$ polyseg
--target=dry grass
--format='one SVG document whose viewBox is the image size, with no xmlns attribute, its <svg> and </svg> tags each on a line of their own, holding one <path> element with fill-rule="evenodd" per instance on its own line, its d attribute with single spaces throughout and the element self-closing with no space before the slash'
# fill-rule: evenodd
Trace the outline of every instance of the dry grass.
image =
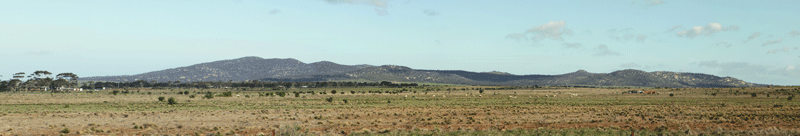
<svg viewBox="0 0 800 136">
<path fill-rule="evenodd" d="M 44 135 L 56 135 L 66 128 L 70 130 L 70 134 L 92 134 L 99 135 L 122 134 L 242 134 L 249 135 L 264 134 L 271 135 L 273 130 L 280 134 L 299 135 L 303 134 L 318 135 L 366 134 L 411 135 L 421 134 L 490 135 L 549 134 L 608 135 L 629 134 L 631 130 L 638 134 L 696 135 L 778 135 L 797 134 L 800 127 L 800 105 L 797 101 L 786 101 L 787 96 L 797 93 L 796 88 L 733 88 L 711 89 L 707 88 L 689 89 L 643 89 L 647 91 L 658 91 L 661 95 L 619 94 L 624 91 L 641 89 L 556 88 L 498 90 L 487 90 L 482 94 L 471 88 L 498 88 L 488 87 L 459 86 L 450 88 L 458 91 L 445 91 L 446 87 L 417 88 L 394 94 L 359 93 L 363 91 L 399 91 L 399 88 L 335 88 L 293 89 L 284 97 L 272 96 L 258 97 L 263 91 L 234 91 L 233 97 L 195 98 L 177 94 L 178 90 L 153 90 L 139 89 L 139 93 L 113 95 L 108 91 L 68 93 L 0 93 L 0 123 L 0 134 Z M 175 97 L 179 104 L 172 105 L 158 101 L 157 97 Z M 200 96 L 207 91 L 219 94 L 227 90 L 188 90 L 192 94 Z M 293 91 L 315 91 L 315 95 L 306 93 L 294 98 Z M 330 94 L 331 90 L 349 92 L 344 94 Z M 759 93 L 758 97 L 752 98 L 750 93 Z M 324 100 L 333 97 L 332 103 Z M 326 90 L 327 95 L 318 94 Z M 133 93 L 138 89 L 128 89 Z M 676 94 L 671 98 L 668 93 Z M 424 91 L 430 89 L 441 91 Z"/>
</svg>

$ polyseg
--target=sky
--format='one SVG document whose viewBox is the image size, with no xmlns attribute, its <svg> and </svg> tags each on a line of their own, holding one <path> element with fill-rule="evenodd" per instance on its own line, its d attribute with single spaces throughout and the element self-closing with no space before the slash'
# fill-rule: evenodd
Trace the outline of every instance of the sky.
<svg viewBox="0 0 800 136">
<path fill-rule="evenodd" d="M 32 73 L 37 70 L 46 70 L 53 73 L 72 72 L 81 77 L 135 74 L 207 62 L 251 56 L 266 58 L 293 58 L 306 63 L 328 61 L 348 65 L 400 65 L 418 69 L 445 70 L 463 70 L 479 72 L 498 71 L 521 75 L 534 74 L 561 74 L 583 70 L 593 73 L 606 73 L 626 69 L 701 73 L 732 77 L 754 83 L 784 85 L 800 85 L 800 8 L 799 0 L 769 1 L 749 1 L 709 0 L 697 1 L 675 0 L 632 0 L 610 1 L 589 0 L 575 1 L 547 0 L 492 1 L 484 0 L 287 0 L 233 0 L 109 1 L 87 0 L 2 0 L 0 7 L 0 80 L 8 80 L 16 72 Z"/>
</svg>

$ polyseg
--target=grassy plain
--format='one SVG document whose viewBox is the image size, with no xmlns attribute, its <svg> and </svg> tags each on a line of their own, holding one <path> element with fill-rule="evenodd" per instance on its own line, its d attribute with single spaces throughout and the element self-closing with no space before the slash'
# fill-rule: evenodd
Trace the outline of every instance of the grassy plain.
<svg viewBox="0 0 800 136">
<path fill-rule="evenodd" d="M 786 100 L 791 96 L 800 92 L 800 87 L 745 88 L 682 88 L 674 89 L 636 88 L 632 89 L 614 88 L 510 88 L 495 86 L 429 86 L 414 88 L 296 88 L 278 91 L 251 89 L 158 89 L 130 88 L 114 95 L 112 90 L 63 93 L 35 92 L 18 93 L 0 92 L 0 135 L 163 135 L 271 135 L 275 133 L 279 135 L 628 135 L 632 133 L 639 135 L 800 135 L 800 99 Z M 629 90 L 657 91 L 661 94 L 626 94 L 620 93 Z M 157 97 L 176 98 L 177 104 L 169 105 L 166 100 L 160 102 Z M 284 97 L 263 94 L 281 92 L 287 92 Z M 208 91 L 216 95 L 210 99 L 202 98 Z M 231 97 L 222 97 L 223 92 L 232 91 Z M 297 98 L 293 92 L 301 92 Z M 485 92 L 479 93 L 479 88 L 483 88 Z"/>
</svg>

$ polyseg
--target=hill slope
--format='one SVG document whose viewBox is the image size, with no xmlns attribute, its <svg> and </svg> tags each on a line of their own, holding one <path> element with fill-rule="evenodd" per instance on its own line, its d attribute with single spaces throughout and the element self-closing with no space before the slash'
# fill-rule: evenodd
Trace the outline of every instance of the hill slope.
<svg viewBox="0 0 800 136">
<path fill-rule="evenodd" d="M 264 59 L 257 57 L 245 57 L 236 59 L 216 61 L 188 66 L 157 71 L 134 75 L 95 77 L 84 78 L 80 80 L 128 82 L 139 80 L 152 81 L 179 81 L 183 82 L 202 81 L 254 80 L 273 81 L 288 81 L 303 82 L 355 80 L 362 81 L 387 81 L 479 85 L 560 86 L 631 86 L 654 87 L 741 87 L 760 86 L 764 85 L 745 82 L 735 78 L 696 73 L 680 73 L 664 71 L 648 72 L 630 69 L 617 71 L 609 73 L 590 73 L 584 70 L 558 75 L 515 75 L 503 72 L 474 72 L 458 70 L 416 70 L 405 66 L 389 65 L 378 66 L 362 65 L 342 65 L 331 62 L 324 61 L 307 64 L 294 59 Z"/>
<path fill-rule="evenodd" d="M 224 60 L 198 64 L 189 66 L 150 72 L 135 75 L 115 76 L 106 76 L 82 78 L 81 80 L 94 81 L 108 81 L 123 82 L 141 80 L 150 81 L 155 80 L 160 82 L 169 81 L 179 81 L 183 82 L 200 81 L 225 81 L 232 80 L 236 81 L 266 78 L 275 78 L 302 75 L 314 75 L 340 73 L 352 71 L 373 66 L 365 65 L 342 65 L 331 62 L 324 61 L 307 64 L 294 59 L 265 59 L 257 57 L 244 57 L 239 59 Z"/>
</svg>

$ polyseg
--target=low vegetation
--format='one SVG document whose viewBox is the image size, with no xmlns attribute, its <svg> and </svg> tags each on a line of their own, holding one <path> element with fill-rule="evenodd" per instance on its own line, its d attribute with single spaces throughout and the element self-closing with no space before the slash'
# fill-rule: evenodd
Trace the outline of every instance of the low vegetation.
<svg viewBox="0 0 800 136">
<path fill-rule="evenodd" d="M 86 92 L 53 93 L 45 92 L 0 92 L 0 117 L 6 125 L 0 127 L 0 135 L 124 135 L 272 135 L 273 131 L 277 135 L 628 135 L 632 133 L 638 135 L 800 135 L 800 104 L 791 99 L 800 92 L 800 87 L 694 88 L 629 88 L 517 87 L 491 86 L 419 86 L 401 88 L 379 87 L 299 88 L 281 90 L 250 88 L 213 88 L 209 89 L 161 88 L 128 88 Z M 191 99 L 198 94 L 204 99 Z M 284 97 L 288 92 L 295 96 Z"/>
</svg>

